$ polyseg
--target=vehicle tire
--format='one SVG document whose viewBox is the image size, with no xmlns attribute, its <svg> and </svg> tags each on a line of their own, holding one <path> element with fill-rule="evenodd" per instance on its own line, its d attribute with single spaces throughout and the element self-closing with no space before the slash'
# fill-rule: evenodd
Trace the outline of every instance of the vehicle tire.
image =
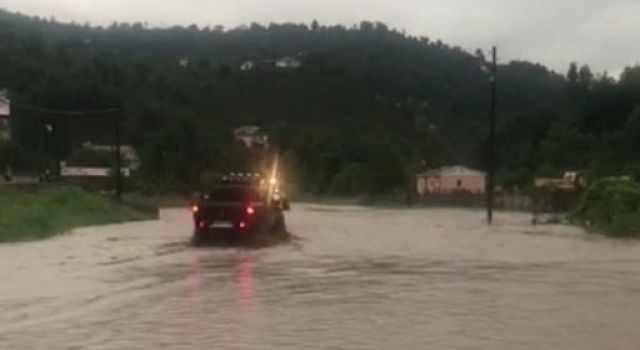
<svg viewBox="0 0 640 350">
<path fill-rule="evenodd" d="M 272 229 L 272 234 L 278 236 L 286 234 L 286 229 L 284 220 L 284 216 L 280 214 L 276 216 L 275 221 L 273 224 Z"/>
<path fill-rule="evenodd" d="M 206 236 L 204 232 L 198 231 L 194 231 L 192 238 L 192 243 L 195 245 L 200 245 L 204 243 Z"/>
</svg>

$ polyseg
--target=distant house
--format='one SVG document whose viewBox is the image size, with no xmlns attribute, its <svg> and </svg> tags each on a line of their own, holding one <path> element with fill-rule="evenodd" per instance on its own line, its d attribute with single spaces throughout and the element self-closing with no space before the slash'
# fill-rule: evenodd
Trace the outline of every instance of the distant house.
<svg viewBox="0 0 640 350">
<path fill-rule="evenodd" d="M 234 132 L 234 136 L 237 141 L 241 142 L 248 148 L 252 148 L 255 146 L 259 146 L 263 148 L 269 148 L 269 139 L 267 135 L 257 126 L 242 126 L 244 127 L 237 128 Z"/>
<path fill-rule="evenodd" d="M 140 160 L 138 155 L 134 148 L 130 145 L 120 145 L 120 151 L 123 162 L 127 164 L 132 170 L 137 170 L 140 166 Z M 107 152 L 111 153 L 115 152 L 115 145 L 95 145 L 89 142 L 84 142 L 82 148 L 96 151 Z"/>
<path fill-rule="evenodd" d="M 105 178 L 111 176 L 112 170 L 110 166 L 105 162 L 105 158 L 94 154 L 81 156 L 76 155 L 75 158 L 72 154 L 71 159 L 60 162 L 60 176 L 67 178 Z M 132 146 L 128 145 L 122 145 L 120 149 L 122 165 L 121 172 L 126 177 L 130 177 L 132 172 L 139 168 L 140 162 L 137 154 Z M 115 150 L 113 145 L 95 145 L 85 141 L 80 149 L 75 151 L 82 152 L 82 150 L 89 150 L 97 152 L 104 155 L 111 161 Z"/>
<path fill-rule="evenodd" d="M 567 212 L 573 208 L 577 202 L 583 189 L 585 188 L 586 184 L 584 177 L 578 172 L 574 171 L 566 171 L 562 177 L 554 178 L 536 178 L 534 183 L 533 202 L 532 208 L 534 212 L 534 224 L 541 219 L 537 216 L 542 213 L 552 213 Z"/>
<path fill-rule="evenodd" d="M 430 170 L 416 176 L 416 181 L 417 191 L 420 196 L 427 196 L 430 194 L 449 194 L 462 192 L 479 194 L 485 192 L 486 173 L 461 166 L 452 166 L 450 167 L 443 167 Z"/>
<path fill-rule="evenodd" d="M 302 66 L 302 62 L 298 59 L 290 57 L 285 57 L 278 59 L 273 59 L 269 58 L 256 61 L 249 60 L 242 63 L 239 68 L 242 71 L 251 71 L 256 69 L 267 70 L 267 71 L 275 69 L 294 69 L 298 68 Z"/>
<path fill-rule="evenodd" d="M 574 171 L 565 172 L 562 178 L 535 178 L 535 188 L 540 189 L 555 190 L 574 191 L 585 186 L 584 178 Z"/>
<path fill-rule="evenodd" d="M 285 57 L 280 59 L 276 60 L 275 64 L 276 68 L 287 69 L 293 69 L 298 68 L 302 66 L 302 62 L 300 60 L 290 57 Z"/>
<path fill-rule="evenodd" d="M 184 57 L 180 59 L 179 58 L 178 65 L 184 68 L 188 67 L 190 65 L 190 61 L 189 57 Z"/>
<path fill-rule="evenodd" d="M 112 169 L 107 167 L 97 167 L 75 166 L 71 166 L 67 165 L 65 161 L 60 161 L 60 175 L 65 178 L 82 178 L 86 179 L 91 178 L 106 178 L 112 176 Z M 131 169 L 126 167 L 122 167 L 121 172 L 122 176 L 127 178 L 131 176 Z"/>
<path fill-rule="evenodd" d="M 240 70 L 243 71 L 249 71 L 253 69 L 254 69 L 255 65 L 256 64 L 252 61 L 244 61 L 240 66 Z"/>
</svg>

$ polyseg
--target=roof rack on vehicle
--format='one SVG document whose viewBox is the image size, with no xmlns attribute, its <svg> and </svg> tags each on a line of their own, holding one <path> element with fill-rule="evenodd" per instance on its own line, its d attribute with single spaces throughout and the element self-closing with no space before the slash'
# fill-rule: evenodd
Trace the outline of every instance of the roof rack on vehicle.
<svg viewBox="0 0 640 350">
<path fill-rule="evenodd" d="M 224 176 L 220 179 L 224 183 L 239 184 L 256 183 L 262 179 L 262 175 L 258 173 L 230 173 Z"/>
</svg>

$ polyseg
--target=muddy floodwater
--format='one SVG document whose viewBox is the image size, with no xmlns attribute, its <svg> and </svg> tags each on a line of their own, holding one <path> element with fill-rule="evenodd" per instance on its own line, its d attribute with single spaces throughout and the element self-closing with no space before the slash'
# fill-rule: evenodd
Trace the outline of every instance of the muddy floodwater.
<svg viewBox="0 0 640 350">
<path fill-rule="evenodd" d="M 189 246 L 189 213 L 183 209 L 164 210 L 159 221 L 81 229 L 67 235 L 41 242 L 0 245 L 0 349 L 442 349 L 640 349 L 640 242 L 610 239 L 586 234 L 576 228 L 557 226 L 531 227 L 529 215 L 498 213 L 496 226 L 486 227 L 482 211 L 442 209 L 399 210 L 295 205 L 287 218 L 290 231 L 301 238 L 292 244 L 260 250 L 226 249 Z"/>
</svg>

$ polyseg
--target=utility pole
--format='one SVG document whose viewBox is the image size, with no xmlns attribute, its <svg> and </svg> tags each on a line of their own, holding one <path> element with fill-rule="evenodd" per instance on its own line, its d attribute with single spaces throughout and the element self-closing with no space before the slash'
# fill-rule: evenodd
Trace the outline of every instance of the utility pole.
<svg viewBox="0 0 640 350">
<path fill-rule="evenodd" d="M 489 111 L 490 123 L 488 153 L 488 173 L 487 196 L 487 217 L 489 225 L 493 223 L 494 192 L 495 186 L 495 125 L 496 103 L 496 90 L 497 58 L 497 50 L 495 46 L 492 49 L 492 62 L 490 76 L 490 106 Z"/>
<path fill-rule="evenodd" d="M 121 152 L 121 116 L 122 110 L 115 111 L 115 128 L 114 132 L 115 136 L 115 148 L 114 146 L 115 154 L 115 197 L 118 202 L 122 202 L 122 195 L 123 189 L 122 189 Z"/>
</svg>

